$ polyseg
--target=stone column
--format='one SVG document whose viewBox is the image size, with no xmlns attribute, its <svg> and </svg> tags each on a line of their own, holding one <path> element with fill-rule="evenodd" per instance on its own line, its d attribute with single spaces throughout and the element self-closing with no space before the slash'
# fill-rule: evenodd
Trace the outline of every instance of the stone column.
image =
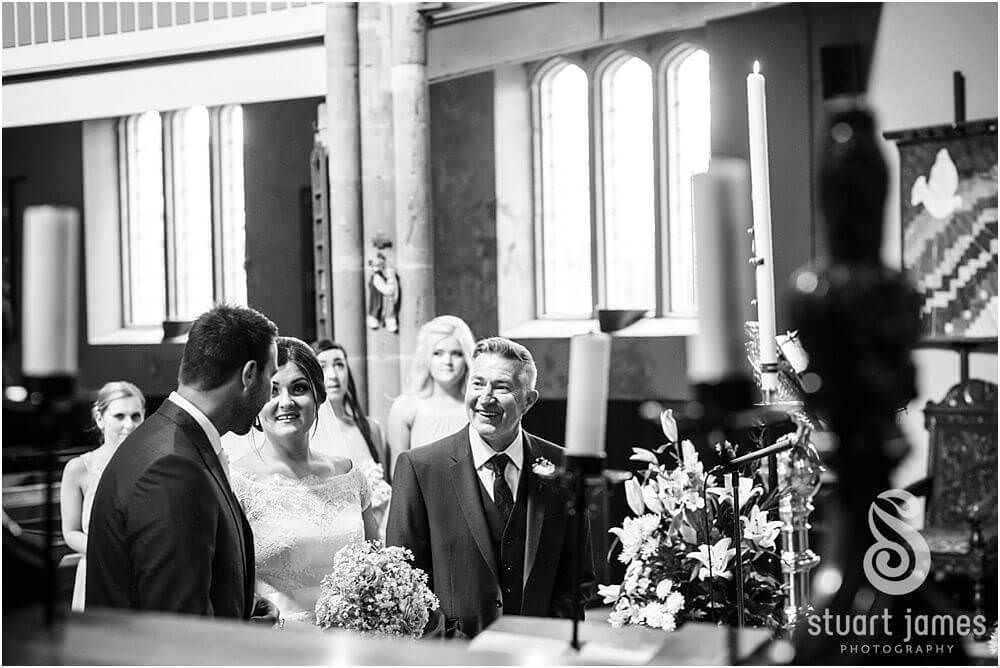
<svg viewBox="0 0 1000 668">
<path fill-rule="evenodd" d="M 365 250 L 370 255 L 372 251 L 371 240 L 378 233 L 393 240 L 397 265 L 399 256 L 396 248 L 395 188 L 391 67 L 392 63 L 391 22 L 391 6 L 384 3 L 366 2 L 358 5 L 358 20 L 360 77 L 362 206 Z M 400 392 L 401 371 L 398 334 L 383 329 L 367 330 L 368 409 L 370 413 L 385 429 L 392 401 Z"/>
<path fill-rule="evenodd" d="M 396 190 L 395 206 L 397 250 L 396 254 L 401 281 L 400 346 L 403 374 L 407 371 L 419 327 L 435 316 L 433 233 L 430 208 L 429 131 L 428 90 L 426 75 L 426 25 L 416 3 L 391 4 L 393 54 L 392 79 Z"/>
<path fill-rule="evenodd" d="M 358 68 L 358 6 L 352 3 L 332 3 L 327 5 L 325 40 L 327 67 L 326 105 L 328 117 L 330 203 L 331 211 L 331 274 L 333 286 L 332 314 L 335 337 L 348 351 L 360 402 L 367 399 L 367 365 L 363 362 L 366 358 L 364 247 L 362 228 L 359 95 Z"/>
</svg>

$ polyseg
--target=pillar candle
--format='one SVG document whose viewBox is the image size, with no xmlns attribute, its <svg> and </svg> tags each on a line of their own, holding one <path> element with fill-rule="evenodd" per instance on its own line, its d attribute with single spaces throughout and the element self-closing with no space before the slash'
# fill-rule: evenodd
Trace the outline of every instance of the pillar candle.
<svg viewBox="0 0 1000 668">
<path fill-rule="evenodd" d="M 687 340 L 689 378 L 694 383 L 713 384 L 745 374 L 747 370 L 743 337 L 744 316 L 749 307 L 751 277 L 747 256 L 749 245 L 746 230 L 750 222 L 749 174 L 745 161 L 734 159 L 712 159 L 707 173 L 695 175 L 692 180 L 696 241 L 696 278 L 697 284 L 699 332 Z"/>
<path fill-rule="evenodd" d="M 611 335 L 593 332 L 572 337 L 570 347 L 566 439 L 565 444 L 568 454 L 580 456 L 601 456 L 604 452 L 611 345 Z"/>
<path fill-rule="evenodd" d="M 766 391 L 777 390 L 777 353 L 771 217 L 767 136 L 765 79 L 759 71 L 759 62 L 754 62 L 754 71 L 747 76 L 747 89 L 754 251 L 756 260 L 755 277 L 762 389 Z"/>
<path fill-rule="evenodd" d="M 25 376 L 37 378 L 72 375 L 77 373 L 79 270 L 79 250 L 80 236 L 78 211 L 69 207 L 35 206 L 26 208 L 24 215 L 24 268 L 22 278 L 22 369 Z"/>
</svg>

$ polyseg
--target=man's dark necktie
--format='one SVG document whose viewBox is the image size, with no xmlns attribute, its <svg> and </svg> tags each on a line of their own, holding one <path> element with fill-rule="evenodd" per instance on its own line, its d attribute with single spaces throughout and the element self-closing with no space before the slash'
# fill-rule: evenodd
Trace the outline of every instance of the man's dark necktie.
<svg viewBox="0 0 1000 668">
<path fill-rule="evenodd" d="M 493 494 L 493 500 L 496 507 L 501 514 L 505 525 L 514 507 L 514 497 L 504 475 L 506 467 L 510 461 L 508 455 L 502 453 L 494 456 L 484 464 L 494 473 Z"/>
</svg>

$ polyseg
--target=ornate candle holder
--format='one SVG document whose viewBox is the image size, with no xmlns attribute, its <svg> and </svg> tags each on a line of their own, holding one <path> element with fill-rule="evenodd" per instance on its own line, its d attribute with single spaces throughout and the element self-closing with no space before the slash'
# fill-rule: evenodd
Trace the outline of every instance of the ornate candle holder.
<svg viewBox="0 0 1000 668">
<path fill-rule="evenodd" d="M 783 524 L 781 534 L 781 566 L 787 594 L 784 610 L 786 622 L 786 629 L 789 633 L 814 610 L 810 602 L 810 572 L 819 564 L 820 558 L 810 547 L 809 532 L 809 517 L 813 509 L 812 500 L 820 486 L 822 473 L 825 469 L 809 439 L 812 430 L 800 421 L 792 449 L 779 453 L 776 457 L 778 477 L 782 490 L 778 504 L 779 517 Z"/>
</svg>

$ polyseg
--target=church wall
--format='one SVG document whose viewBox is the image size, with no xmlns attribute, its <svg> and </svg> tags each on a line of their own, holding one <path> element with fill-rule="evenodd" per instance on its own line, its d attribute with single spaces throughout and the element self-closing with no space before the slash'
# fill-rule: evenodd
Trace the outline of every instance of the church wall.
<svg viewBox="0 0 1000 668">
<path fill-rule="evenodd" d="M 432 215 L 435 236 L 434 281 L 436 313 L 459 315 L 467 322 L 477 338 L 498 334 L 496 197 L 494 182 L 494 143 L 493 72 L 486 72 L 431 85 L 429 93 L 431 149 Z"/>
</svg>

